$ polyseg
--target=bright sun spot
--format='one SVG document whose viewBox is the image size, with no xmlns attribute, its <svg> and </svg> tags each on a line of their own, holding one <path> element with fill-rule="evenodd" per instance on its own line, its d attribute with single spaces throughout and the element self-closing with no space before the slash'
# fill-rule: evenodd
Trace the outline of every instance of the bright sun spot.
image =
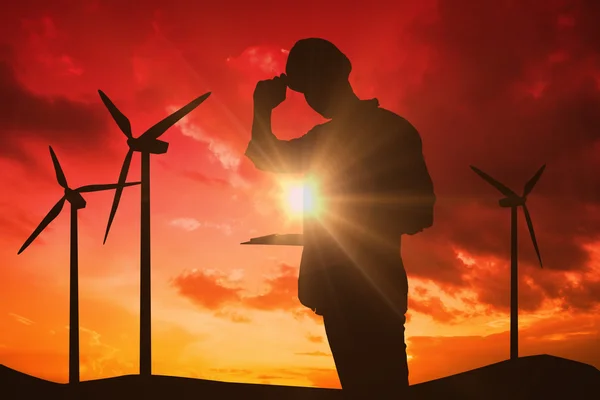
<svg viewBox="0 0 600 400">
<path fill-rule="evenodd" d="M 316 185 L 314 180 L 307 179 L 305 180 L 287 180 L 282 182 L 283 201 L 283 205 L 286 212 L 290 217 L 300 217 L 304 214 L 311 215 L 315 215 L 318 210 L 318 197 Z"/>
<path fill-rule="evenodd" d="M 303 211 L 304 206 L 303 202 L 304 192 L 304 188 L 299 185 L 297 186 L 292 186 L 289 190 L 287 197 L 289 205 L 291 211 L 295 213 L 299 213 Z"/>
</svg>

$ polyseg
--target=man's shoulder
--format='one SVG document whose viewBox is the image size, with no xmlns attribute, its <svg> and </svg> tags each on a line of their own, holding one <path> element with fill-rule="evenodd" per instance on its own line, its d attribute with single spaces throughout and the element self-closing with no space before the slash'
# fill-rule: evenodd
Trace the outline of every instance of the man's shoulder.
<svg viewBox="0 0 600 400">
<path fill-rule="evenodd" d="M 378 107 L 376 110 L 376 118 L 381 120 L 382 124 L 391 129 L 404 130 L 416 130 L 414 126 L 405 118 L 397 113 L 382 107 Z"/>
<path fill-rule="evenodd" d="M 291 142 L 306 143 L 313 143 L 319 140 L 319 138 L 323 136 L 324 132 L 325 132 L 329 129 L 329 125 L 331 121 L 327 121 L 327 122 L 317 125 L 310 129 L 301 136 L 290 140 Z"/>
<path fill-rule="evenodd" d="M 311 134 L 311 135 L 316 134 L 323 132 L 325 132 L 331 128 L 331 125 L 332 121 L 330 120 L 316 125 L 307 132 L 306 135 Z"/>
<path fill-rule="evenodd" d="M 379 132 L 386 135 L 390 135 L 390 139 L 396 139 L 400 140 L 409 138 L 416 139 L 421 137 L 414 125 L 405 118 L 398 114 L 390 110 L 379 107 L 375 112 L 373 119 L 374 124 L 378 126 Z"/>
</svg>

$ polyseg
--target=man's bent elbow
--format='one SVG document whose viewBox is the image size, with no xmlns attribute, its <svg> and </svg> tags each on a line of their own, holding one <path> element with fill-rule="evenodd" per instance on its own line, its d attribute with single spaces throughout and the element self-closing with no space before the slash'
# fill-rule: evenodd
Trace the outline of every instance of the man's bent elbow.
<svg viewBox="0 0 600 400">
<path fill-rule="evenodd" d="M 251 140 L 244 155 L 251 160 L 257 169 L 264 171 L 279 173 L 300 173 L 304 169 L 301 160 L 298 160 L 297 157 L 292 157 L 289 150 L 282 146 L 286 142 L 277 142 L 271 143 L 266 146 L 259 146 Z"/>
<path fill-rule="evenodd" d="M 272 158 L 257 154 L 252 152 L 246 151 L 245 155 L 253 164 L 257 169 L 263 171 L 267 172 L 282 173 L 286 172 L 286 168 L 278 163 L 274 162 Z"/>
<path fill-rule="evenodd" d="M 264 171 L 268 171 L 270 170 L 269 165 L 269 163 L 264 156 L 261 156 L 252 151 L 247 150 L 244 154 L 253 164 L 257 169 Z"/>
</svg>

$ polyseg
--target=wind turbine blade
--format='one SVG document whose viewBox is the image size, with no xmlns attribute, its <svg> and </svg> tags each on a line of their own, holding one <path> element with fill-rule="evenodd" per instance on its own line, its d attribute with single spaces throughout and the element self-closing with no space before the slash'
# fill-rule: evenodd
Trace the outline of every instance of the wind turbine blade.
<svg viewBox="0 0 600 400">
<path fill-rule="evenodd" d="M 508 197 L 518 197 L 518 195 L 510 189 L 487 174 L 477 168 L 473 166 L 470 166 L 473 171 L 475 172 L 486 181 L 493 186 L 498 190 L 504 195 Z"/>
<path fill-rule="evenodd" d="M 526 205 L 523 205 L 523 209 L 525 216 L 530 235 L 541 267 L 543 268 L 541 257 L 537 242 L 530 214 Z"/>
<path fill-rule="evenodd" d="M 168 129 L 193 110 L 203 102 L 210 96 L 211 92 L 208 92 L 203 95 L 197 98 L 186 105 L 165 118 L 150 128 L 140 136 L 140 138 L 151 139 L 156 139 L 166 132 Z"/>
<path fill-rule="evenodd" d="M 97 90 L 100 96 L 102 101 L 109 111 L 111 115 L 123 133 L 129 138 L 133 138 L 132 133 L 130 121 L 128 119 L 115 105 L 108 97 L 105 93 L 100 90 Z"/>
<path fill-rule="evenodd" d="M 116 189 L 120 187 L 127 187 L 141 184 L 141 182 L 130 182 L 122 185 L 116 184 L 104 184 L 90 185 L 82 186 L 74 191 L 82 193 L 89 192 L 95 192 L 109 190 Z"/>
<path fill-rule="evenodd" d="M 523 197 L 527 196 L 532 190 L 538 181 L 545 169 L 546 165 L 544 164 L 536 173 L 526 184 L 524 188 Z"/>
<path fill-rule="evenodd" d="M 105 243 L 110 230 L 110 228 L 114 219 L 125 183 L 133 154 L 133 150 L 130 148 L 124 160 L 123 164 L 118 181 L 117 187 L 115 193 L 106 231 L 103 243 Z"/>
<path fill-rule="evenodd" d="M 68 185 L 66 178 L 58 160 L 58 159 L 51 146 L 49 146 L 49 148 L 54 167 L 58 183 L 65 189 L 69 186 Z"/>
<path fill-rule="evenodd" d="M 44 229 L 58 216 L 62 209 L 66 198 L 64 195 L 53 207 L 30 236 L 25 242 L 17 253 L 20 254 L 33 242 Z"/>
</svg>

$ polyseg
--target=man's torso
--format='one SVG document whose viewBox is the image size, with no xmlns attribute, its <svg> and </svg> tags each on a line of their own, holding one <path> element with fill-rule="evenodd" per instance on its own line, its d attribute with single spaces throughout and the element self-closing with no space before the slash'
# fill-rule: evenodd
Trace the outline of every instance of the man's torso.
<svg viewBox="0 0 600 400">
<path fill-rule="evenodd" d="M 310 174 L 318 180 L 323 200 L 322 212 L 316 217 L 306 217 L 304 221 L 304 248 L 300 269 L 299 296 L 302 303 L 311 308 L 331 301 L 331 293 L 338 293 L 334 296 L 364 296 L 378 292 L 389 298 L 406 298 L 407 280 L 400 254 L 400 237 L 387 237 L 387 241 L 396 242 L 396 246 L 380 246 L 378 235 L 382 230 L 376 222 L 368 219 L 368 208 L 373 206 L 368 194 L 375 191 L 372 185 L 377 169 L 387 161 L 381 158 L 383 151 L 394 135 L 400 134 L 408 122 L 395 114 L 378 107 L 374 101 L 365 101 L 346 118 L 340 118 L 316 127 L 318 138 L 311 160 Z M 399 148 L 398 158 L 402 156 Z"/>
</svg>

